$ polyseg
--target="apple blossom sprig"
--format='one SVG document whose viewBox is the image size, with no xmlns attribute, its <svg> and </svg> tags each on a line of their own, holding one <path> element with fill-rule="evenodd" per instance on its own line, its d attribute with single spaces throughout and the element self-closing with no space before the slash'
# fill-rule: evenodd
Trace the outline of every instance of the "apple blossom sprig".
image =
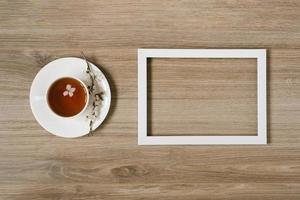
<svg viewBox="0 0 300 200">
<path fill-rule="evenodd" d="M 104 92 L 100 92 L 96 93 L 96 87 L 95 85 L 97 77 L 95 73 L 93 71 L 83 52 L 81 52 L 82 56 L 85 61 L 87 65 L 86 73 L 87 73 L 90 79 L 91 84 L 87 86 L 89 94 L 92 98 L 92 108 L 90 113 L 86 116 L 89 121 L 89 134 L 87 135 L 93 135 L 93 125 L 97 117 L 99 116 L 100 112 L 100 106 L 103 99 Z"/>
</svg>

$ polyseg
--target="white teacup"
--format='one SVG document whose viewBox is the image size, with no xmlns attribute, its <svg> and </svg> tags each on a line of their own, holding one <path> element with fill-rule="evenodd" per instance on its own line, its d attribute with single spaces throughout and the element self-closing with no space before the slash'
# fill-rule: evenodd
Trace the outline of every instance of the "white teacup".
<svg viewBox="0 0 300 200">
<path fill-rule="evenodd" d="M 72 77 L 61 77 L 53 82 L 50 86 L 47 91 L 47 103 L 51 111 L 55 114 L 61 117 L 74 117 L 80 115 L 87 108 L 89 100 L 89 94 L 87 86 L 80 80 L 76 78 Z"/>
</svg>

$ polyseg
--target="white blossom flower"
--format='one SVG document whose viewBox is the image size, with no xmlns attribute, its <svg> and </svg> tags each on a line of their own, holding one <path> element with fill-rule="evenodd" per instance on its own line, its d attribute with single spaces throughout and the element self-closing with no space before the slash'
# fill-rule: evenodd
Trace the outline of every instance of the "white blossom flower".
<svg viewBox="0 0 300 200">
<path fill-rule="evenodd" d="M 95 121 L 96 117 L 97 117 L 94 112 L 89 114 L 85 117 L 88 119 L 92 121 Z"/>
<path fill-rule="evenodd" d="M 70 95 L 68 96 L 72 97 L 74 92 L 75 92 L 76 88 L 71 88 L 73 87 L 69 84 L 66 85 L 66 89 L 63 93 L 63 97 L 64 96 Z"/>
</svg>

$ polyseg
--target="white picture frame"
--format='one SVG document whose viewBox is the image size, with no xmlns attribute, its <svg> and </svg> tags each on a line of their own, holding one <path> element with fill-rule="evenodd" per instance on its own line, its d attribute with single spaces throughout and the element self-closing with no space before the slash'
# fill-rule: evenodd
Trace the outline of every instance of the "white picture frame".
<svg viewBox="0 0 300 200">
<path fill-rule="evenodd" d="M 205 145 L 220 144 L 224 145 L 259 144 L 267 144 L 267 102 L 266 63 L 266 49 L 138 49 L 138 144 L 141 145 Z M 207 136 L 148 136 L 147 131 L 147 58 L 257 58 L 257 135 L 253 136 Z"/>
</svg>

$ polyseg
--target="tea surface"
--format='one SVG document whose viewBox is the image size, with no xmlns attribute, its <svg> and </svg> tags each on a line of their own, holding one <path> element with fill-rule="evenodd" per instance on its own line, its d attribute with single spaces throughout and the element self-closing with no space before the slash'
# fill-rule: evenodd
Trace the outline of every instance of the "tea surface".
<svg viewBox="0 0 300 200">
<path fill-rule="evenodd" d="M 81 112 L 84 107 L 85 107 L 87 96 L 86 92 L 83 86 L 80 82 L 73 78 L 62 78 L 58 80 L 55 81 L 51 86 L 48 91 L 48 103 L 53 112 L 54 112 L 59 115 L 65 117 L 70 117 L 75 115 Z"/>
</svg>

